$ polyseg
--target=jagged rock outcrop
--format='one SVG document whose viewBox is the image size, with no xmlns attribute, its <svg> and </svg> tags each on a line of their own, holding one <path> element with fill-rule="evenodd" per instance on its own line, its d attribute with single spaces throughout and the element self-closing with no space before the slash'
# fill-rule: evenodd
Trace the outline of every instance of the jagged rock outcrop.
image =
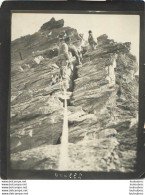
<svg viewBox="0 0 145 195">
<path fill-rule="evenodd" d="M 118 43 L 113 40 L 109 40 L 107 35 L 98 36 L 98 47 L 93 51 L 88 50 L 83 57 L 82 66 L 75 66 L 74 74 L 72 80 L 72 94 L 68 104 L 69 136 L 69 154 L 70 159 L 69 170 L 104 171 L 121 171 L 123 172 L 134 171 L 136 159 L 137 134 L 138 116 L 138 81 L 135 76 L 138 66 L 135 58 L 130 52 L 130 43 Z M 63 103 L 60 98 L 61 94 L 61 87 L 59 82 L 52 85 L 52 75 L 59 74 L 58 55 L 58 35 L 65 30 L 67 35 L 71 36 L 73 44 L 78 43 L 78 37 L 77 30 L 67 27 L 63 27 L 63 22 L 57 21 L 53 20 L 45 24 L 41 27 L 41 32 L 18 39 L 12 42 L 12 46 L 11 99 L 11 159 L 13 168 L 36 169 L 58 169 L 59 147 L 63 121 Z M 115 76 L 115 85 L 111 85 L 108 76 L 110 70 L 109 67 L 114 67 L 113 64 L 115 64 L 114 72 Z M 22 52 L 23 59 L 21 60 L 18 51 Z M 51 30 L 48 35 L 46 30 Z"/>
<path fill-rule="evenodd" d="M 61 28 L 64 26 L 64 20 L 63 19 L 56 21 L 55 18 L 52 18 L 51 20 L 46 23 L 43 24 L 39 31 L 41 32 L 50 30 L 54 29 Z"/>
</svg>

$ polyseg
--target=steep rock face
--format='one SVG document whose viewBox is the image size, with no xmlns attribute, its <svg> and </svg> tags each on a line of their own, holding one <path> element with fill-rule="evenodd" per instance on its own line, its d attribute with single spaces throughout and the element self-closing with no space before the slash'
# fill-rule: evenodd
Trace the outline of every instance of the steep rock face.
<svg viewBox="0 0 145 195">
<path fill-rule="evenodd" d="M 98 40 L 98 47 L 93 51 L 89 50 L 83 57 L 83 61 L 82 66 L 76 66 L 72 83 L 72 94 L 68 106 L 69 138 L 69 153 L 70 157 L 69 170 L 76 170 L 99 171 L 120 171 L 125 172 L 134 170 L 136 158 L 136 148 L 137 140 L 136 136 L 138 119 L 137 117 L 138 107 L 138 83 L 137 79 L 134 75 L 137 70 L 137 65 L 135 57 L 130 54 L 130 43 L 117 43 L 112 40 L 109 40 L 107 35 L 102 35 Z M 72 37 L 72 42 L 78 42 L 78 35 L 76 30 L 68 27 L 63 27 L 62 22 L 55 22 L 51 25 L 51 21 L 42 26 L 41 30 L 51 29 L 51 38 L 45 37 L 45 42 L 43 42 L 43 37 L 39 34 L 30 36 L 32 43 L 35 47 L 30 48 L 28 43 L 25 49 L 23 41 L 26 37 L 16 40 L 12 43 L 12 49 L 11 106 L 11 151 L 12 167 L 31 169 L 58 169 L 60 139 L 62 131 L 63 117 L 63 103 L 60 98 L 61 94 L 61 83 L 51 84 L 52 80 L 52 74 L 55 75 L 59 73 L 57 52 L 50 55 L 47 54 L 55 48 L 58 49 L 58 34 L 66 30 L 68 35 Z M 115 64 L 115 85 L 112 86 L 109 81 L 109 68 Z M 25 59 L 21 60 L 13 53 L 20 49 L 24 52 Z M 46 31 L 43 31 L 43 35 L 46 35 Z M 39 44 L 36 43 L 39 39 Z"/>
</svg>

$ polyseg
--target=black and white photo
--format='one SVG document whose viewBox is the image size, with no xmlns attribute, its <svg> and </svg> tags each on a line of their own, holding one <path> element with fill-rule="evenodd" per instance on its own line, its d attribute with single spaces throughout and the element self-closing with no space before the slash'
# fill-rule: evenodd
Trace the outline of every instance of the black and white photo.
<svg viewBox="0 0 145 195">
<path fill-rule="evenodd" d="M 138 140 L 137 136 L 138 130 L 139 94 L 139 59 L 140 19 L 140 15 L 89 13 L 84 13 L 12 13 L 11 28 L 11 89 L 10 112 L 10 164 L 12 170 L 45 170 L 68 171 L 105 172 L 116 172 L 127 173 L 136 171 L 137 147 Z"/>
</svg>

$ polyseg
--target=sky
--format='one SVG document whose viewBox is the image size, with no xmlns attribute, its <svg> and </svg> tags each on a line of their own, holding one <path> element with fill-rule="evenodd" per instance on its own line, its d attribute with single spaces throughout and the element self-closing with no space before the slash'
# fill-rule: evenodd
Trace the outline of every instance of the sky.
<svg viewBox="0 0 145 195">
<path fill-rule="evenodd" d="M 84 34 L 84 38 L 87 39 L 88 37 L 88 30 L 92 30 L 94 37 L 97 37 L 103 34 L 107 34 L 109 38 L 109 39 L 113 39 L 117 42 L 131 42 L 131 53 L 136 56 L 138 61 L 139 61 L 139 49 L 140 27 L 140 15 L 136 15 L 102 14 L 63 14 L 35 13 L 13 13 L 12 15 L 11 40 L 14 40 L 22 36 L 23 36 L 37 32 L 44 23 L 47 22 L 53 17 L 57 20 L 62 19 L 64 19 L 64 26 L 68 26 L 77 29 L 79 33 L 83 33 Z"/>
</svg>

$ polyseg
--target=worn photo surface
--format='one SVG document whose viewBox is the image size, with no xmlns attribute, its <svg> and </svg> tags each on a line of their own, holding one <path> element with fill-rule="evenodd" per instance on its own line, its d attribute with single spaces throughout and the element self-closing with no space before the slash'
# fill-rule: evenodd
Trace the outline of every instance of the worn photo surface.
<svg viewBox="0 0 145 195">
<path fill-rule="evenodd" d="M 11 86 L 10 115 L 10 159 L 11 169 L 30 170 L 47 170 L 70 171 L 120 172 L 124 173 L 137 171 L 136 170 L 138 119 L 139 59 L 140 19 L 139 15 L 115 14 L 106 14 L 96 13 L 92 14 L 84 13 L 80 14 L 44 13 L 12 13 L 11 26 Z"/>
</svg>

